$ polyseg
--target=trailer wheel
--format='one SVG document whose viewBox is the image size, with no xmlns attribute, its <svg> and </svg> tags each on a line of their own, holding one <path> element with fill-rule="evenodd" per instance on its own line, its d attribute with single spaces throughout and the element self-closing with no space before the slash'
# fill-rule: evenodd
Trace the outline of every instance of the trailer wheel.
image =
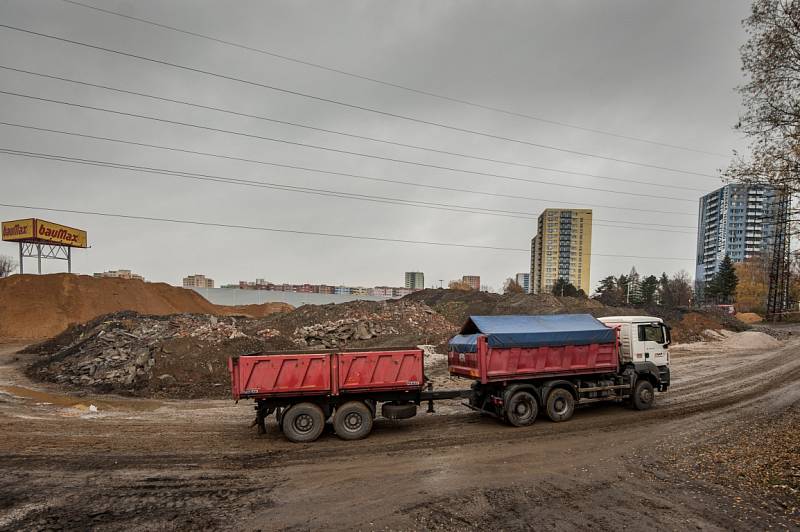
<svg viewBox="0 0 800 532">
<path fill-rule="evenodd" d="M 325 419 L 322 409 L 316 404 L 306 402 L 294 405 L 283 412 L 281 425 L 285 436 L 292 442 L 301 443 L 312 442 L 320 436 L 324 428 Z"/>
<path fill-rule="evenodd" d="M 548 395 L 546 407 L 546 411 L 548 416 L 552 421 L 557 422 L 565 421 L 570 419 L 574 412 L 575 403 L 572 394 L 567 390 L 563 388 L 554 388 Z"/>
<path fill-rule="evenodd" d="M 632 402 L 635 409 L 640 410 L 646 410 L 652 407 L 655 398 L 653 385 L 647 379 L 641 379 L 636 382 L 632 398 Z"/>
<path fill-rule="evenodd" d="M 507 421 L 512 425 L 518 427 L 525 426 L 533 424 L 538 413 L 538 405 L 534 396 L 530 393 L 526 391 L 518 391 L 512 395 L 505 406 L 505 412 Z"/>
<path fill-rule="evenodd" d="M 361 401 L 350 401 L 337 408 L 334 415 L 333 424 L 335 432 L 341 439 L 348 440 L 354 440 L 361 439 L 367 436 L 371 431 L 373 423 L 373 417 L 371 409 Z"/>
</svg>

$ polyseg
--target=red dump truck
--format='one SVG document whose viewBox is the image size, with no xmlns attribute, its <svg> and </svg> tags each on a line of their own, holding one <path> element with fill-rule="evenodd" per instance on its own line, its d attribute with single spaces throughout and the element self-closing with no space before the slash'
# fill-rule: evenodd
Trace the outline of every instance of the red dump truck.
<svg viewBox="0 0 800 532">
<path fill-rule="evenodd" d="M 472 316 L 449 344 L 448 365 L 450 374 L 474 381 L 470 389 L 434 391 L 424 375 L 424 358 L 422 350 L 414 348 L 378 350 L 332 350 L 262 353 L 230 358 L 229 364 L 235 400 L 250 398 L 256 401 L 256 423 L 263 432 L 267 417 L 274 413 L 281 431 L 293 442 L 309 442 L 319 438 L 329 418 L 337 435 L 344 440 L 361 439 L 369 434 L 380 404 L 381 416 L 391 419 L 405 419 L 415 416 L 419 405 L 426 401 L 430 413 L 436 400 L 466 398 L 469 408 L 497 417 L 517 427 L 532 424 L 541 410 L 553 421 L 565 421 L 571 417 L 576 405 L 601 401 L 628 402 L 638 409 L 648 409 L 654 402 L 654 390 L 666 391 L 669 385 L 668 352 L 665 365 L 657 366 L 669 344 L 669 329 L 656 317 L 619 317 L 609 326 L 588 315 L 557 315 L 553 316 Z M 641 345 L 648 350 L 656 343 L 663 350 L 651 360 L 650 353 L 639 353 L 635 338 L 643 339 Z"/>
</svg>

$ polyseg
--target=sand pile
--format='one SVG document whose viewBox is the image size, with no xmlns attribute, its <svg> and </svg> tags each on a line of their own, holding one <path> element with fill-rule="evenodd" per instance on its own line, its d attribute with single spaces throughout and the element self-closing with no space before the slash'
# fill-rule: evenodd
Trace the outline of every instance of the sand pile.
<svg viewBox="0 0 800 532">
<path fill-rule="evenodd" d="M 740 321 L 747 324 L 758 323 L 763 321 L 763 317 L 758 314 L 751 312 L 746 312 L 742 313 L 736 313 L 736 318 Z"/>
<path fill-rule="evenodd" d="M 45 275 L 14 275 L 0 280 L 0 338 L 39 339 L 51 337 L 62 332 L 70 325 L 84 323 L 102 315 L 122 311 L 131 311 L 151 315 L 166 315 L 188 313 L 260 318 L 278 312 L 292 311 L 293 306 L 283 303 L 266 303 L 261 305 L 221 306 L 212 304 L 195 291 L 172 286 L 164 283 L 148 283 L 138 280 L 88 277 L 62 273 Z"/>
</svg>

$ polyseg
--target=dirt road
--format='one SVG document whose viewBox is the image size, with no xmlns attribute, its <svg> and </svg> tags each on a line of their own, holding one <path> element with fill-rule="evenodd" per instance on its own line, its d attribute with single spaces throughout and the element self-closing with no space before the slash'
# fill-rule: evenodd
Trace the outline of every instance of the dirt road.
<svg viewBox="0 0 800 532">
<path fill-rule="evenodd" d="M 258 529 L 457 530 L 692 529 L 800 528 L 797 487 L 746 482 L 752 467 L 797 467 L 797 457 L 765 463 L 772 445 L 799 449 L 797 420 L 800 407 L 800 340 L 788 340 L 779 349 L 676 351 L 673 357 L 673 389 L 658 396 L 656 409 L 640 413 L 615 404 L 581 409 L 570 422 L 557 424 L 541 419 L 531 428 L 514 429 L 468 411 L 456 403 L 443 405 L 437 413 L 401 422 L 377 421 L 374 433 L 366 440 L 345 443 L 329 433 L 310 446 L 287 443 L 272 425 L 268 434 L 260 437 L 250 427 L 252 404 L 226 401 L 152 401 L 121 398 L 68 396 L 26 380 L 20 369 L 32 355 L 14 355 L 15 345 L 0 345 L 0 529 Z M 735 464 L 715 461 L 719 448 L 736 457 L 737 474 L 725 469 Z M 753 447 L 744 437 L 757 439 L 758 456 L 749 459 L 742 450 Z"/>
</svg>

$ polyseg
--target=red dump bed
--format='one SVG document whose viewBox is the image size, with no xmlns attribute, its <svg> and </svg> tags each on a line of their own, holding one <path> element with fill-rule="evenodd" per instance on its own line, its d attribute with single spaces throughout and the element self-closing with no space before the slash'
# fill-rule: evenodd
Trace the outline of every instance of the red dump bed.
<svg viewBox="0 0 800 532">
<path fill-rule="evenodd" d="M 451 349 L 448 354 L 449 374 L 477 380 L 482 383 L 543 377 L 554 377 L 570 375 L 613 372 L 617 370 L 618 361 L 617 342 L 535 347 L 489 347 L 486 336 L 479 336 L 477 340 L 477 348 L 475 352 L 461 352 Z"/>
<path fill-rule="evenodd" d="M 420 390 L 423 385 L 424 356 L 421 349 L 393 349 L 393 350 L 297 352 L 267 353 L 229 358 L 228 364 L 231 375 L 232 391 L 235 399 L 322 395 L 335 395 L 374 391 L 399 391 Z"/>
</svg>

